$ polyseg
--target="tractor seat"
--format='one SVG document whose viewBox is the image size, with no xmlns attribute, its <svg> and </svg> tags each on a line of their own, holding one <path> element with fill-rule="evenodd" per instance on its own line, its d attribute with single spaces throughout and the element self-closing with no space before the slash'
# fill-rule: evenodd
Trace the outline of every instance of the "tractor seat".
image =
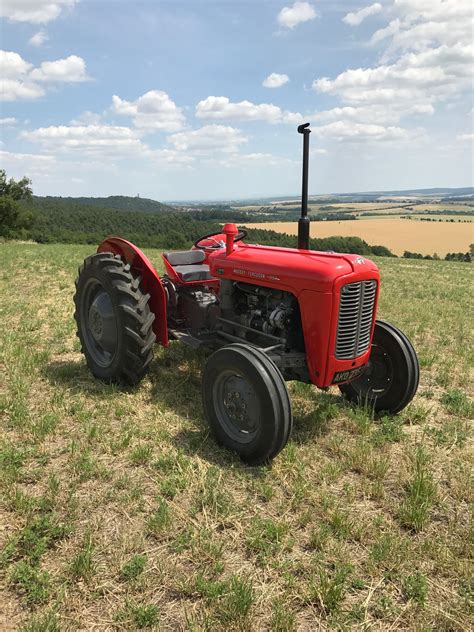
<svg viewBox="0 0 474 632">
<path fill-rule="evenodd" d="M 163 255 L 183 282 L 202 281 L 211 280 L 212 278 L 208 264 L 201 263 L 205 260 L 205 253 L 201 250 L 188 250 L 186 251 L 179 251 L 163 253 Z"/>
</svg>

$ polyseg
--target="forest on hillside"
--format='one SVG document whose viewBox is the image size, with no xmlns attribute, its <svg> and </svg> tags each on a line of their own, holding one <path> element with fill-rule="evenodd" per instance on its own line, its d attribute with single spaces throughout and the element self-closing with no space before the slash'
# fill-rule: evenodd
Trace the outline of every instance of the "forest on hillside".
<svg viewBox="0 0 474 632">
<path fill-rule="evenodd" d="M 236 210 L 226 205 L 216 204 L 195 208 L 171 207 L 152 200 L 119 196 L 104 198 L 40 197 L 32 195 L 31 182 L 26 176 L 20 180 L 8 179 L 4 170 L 0 170 L 0 239 L 16 239 L 31 240 L 40 243 L 98 244 L 109 235 L 118 235 L 143 247 L 152 247 L 170 249 L 188 249 L 198 238 L 211 233 L 219 233 L 224 222 L 231 221 L 248 228 L 248 242 L 285 247 L 296 247 L 297 238 L 291 235 L 261 228 L 251 228 L 255 216 L 251 211 Z M 313 250 L 392 257 L 396 256 L 384 245 L 370 245 L 359 237 L 330 236 L 325 238 L 312 238 L 309 246 Z M 462 253 L 450 253 L 445 259 L 471 262 L 472 252 Z M 432 259 L 433 257 L 405 251 L 403 257 Z M 296 207 L 290 212 L 296 212 Z"/>
<path fill-rule="evenodd" d="M 231 219 L 242 225 L 248 222 L 247 214 L 238 212 L 226 217 L 228 211 L 163 211 L 154 213 L 102 207 L 95 204 L 84 203 L 72 198 L 33 198 L 21 202 L 22 211 L 31 218 L 29 225 L 17 231 L 16 237 L 27 238 L 40 243 L 98 243 L 111 234 L 119 235 L 143 247 L 151 247 L 181 249 L 188 248 L 200 236 L 220 231 L 222 221 Z M 311 248 L 315 250 L 331 250 L 342 252 L 368 255 L 393 256 L 389 250 L 382 246 L 371 246 L 357 237 L 335 237 L 311 240 Z M 275 245 L 287 247 L 296 247 L 296 237 L 270 230 L 249 228 L 249 241 L 267 245 Z"/>
</svg>

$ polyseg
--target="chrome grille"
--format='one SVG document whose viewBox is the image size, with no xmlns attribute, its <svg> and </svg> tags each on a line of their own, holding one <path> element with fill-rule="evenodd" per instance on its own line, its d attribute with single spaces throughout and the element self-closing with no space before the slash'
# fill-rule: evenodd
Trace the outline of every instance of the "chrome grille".
<svg viewBox="0 0 474 632">
<path fill-rule="evenodd" d="M 349 359 L 357 357 L 367 351 L 370 343 L 370 338 L 377 285 L 376 280 L 369 280 L 344 285 L 341 289 L 335 354 L 337 359 Z"/>
</svg>

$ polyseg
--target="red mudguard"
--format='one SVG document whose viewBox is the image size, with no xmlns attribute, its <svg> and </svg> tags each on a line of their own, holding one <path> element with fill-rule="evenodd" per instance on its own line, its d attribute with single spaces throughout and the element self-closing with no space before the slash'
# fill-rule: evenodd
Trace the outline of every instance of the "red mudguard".
<svg viewBox="0 0 474 632">
<path fill-rule="evenodd" d="M 117 237 L 108 237 L 98 247 L 97 252 L 110 252 L 120 255 L 131 267 L 135 274 L 141 276 L 141 285 L 144 291 L 150 295 L 149 304 L 151 310 L 155 315 L 155 319 L 153 325 L 153 330 L 157 337 L 157 341 L 164 346 L 168 346 L 168 335 L 166 309 L 166 298 L 165 291 L 161 282 L 160 278 L 151 262 L 142 251 L 130 242 L 124 239 Z"/>
</svg>

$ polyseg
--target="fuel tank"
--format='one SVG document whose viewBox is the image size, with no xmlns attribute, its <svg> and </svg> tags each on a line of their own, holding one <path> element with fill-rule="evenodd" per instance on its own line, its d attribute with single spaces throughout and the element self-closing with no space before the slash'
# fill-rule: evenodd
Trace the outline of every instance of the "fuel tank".
<svg viewBox="0 0 474 632">
<path fill-rule="evenodd" d="M 343 254 L 267 246 L 238 243 L 228 256 L 223 249 L 209 255 L 208 261 L 212 275 L 217 278 L 235 279 L 287 290 L 297 296 L 306 289 L 318 292 L 331 292 L 336 279 L 353 274 L 373 272 L 378 276 L 378 268 L 372 261 L 358 255 Z"/>
</svg>

